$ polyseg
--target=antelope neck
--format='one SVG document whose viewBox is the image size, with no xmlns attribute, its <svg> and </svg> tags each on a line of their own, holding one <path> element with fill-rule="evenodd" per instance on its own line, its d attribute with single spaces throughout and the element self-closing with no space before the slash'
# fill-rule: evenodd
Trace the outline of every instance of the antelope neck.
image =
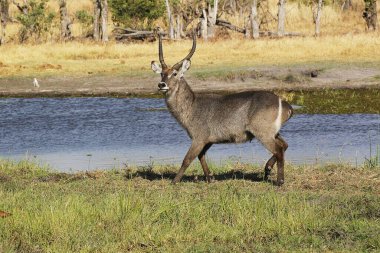
<svg viewBox="0 0 380 253">
<path fill-rule="evenodd" d="M 190 119 L 192 110 L 191 108 L 195 99 L 195 94 L 187 83 L 183 77 L 178 82 L 176 89 L 172 93 L 167 95 L 166 100 L 167 105 L 170 111 L 173 115 L 182 125 Z"/>
</svg>

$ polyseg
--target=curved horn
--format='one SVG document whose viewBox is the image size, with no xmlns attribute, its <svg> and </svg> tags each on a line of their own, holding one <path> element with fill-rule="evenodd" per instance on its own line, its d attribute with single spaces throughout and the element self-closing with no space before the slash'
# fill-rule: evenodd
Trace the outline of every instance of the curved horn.
<svg viewBox="0 0 380 253">
<path fill-rule="evenodd" d="M 159 32 L 159 59 L 162 69 L 166 69 L 167 67 L 166 63 L 165 63 L 163 55 L 162 42 L 162 36 Z"/>
<path fill-rule="evenodd" d="M 193 36 L 193 42 L 192 47 L 188 55 L 182 60 L 174 65 L 172 68 L 178 70 L 181 66 L 184 60 L 190 60 L 190 59 L 193 55 L 196 49 L 196 34 L 194 31 Z"/>
</svg>

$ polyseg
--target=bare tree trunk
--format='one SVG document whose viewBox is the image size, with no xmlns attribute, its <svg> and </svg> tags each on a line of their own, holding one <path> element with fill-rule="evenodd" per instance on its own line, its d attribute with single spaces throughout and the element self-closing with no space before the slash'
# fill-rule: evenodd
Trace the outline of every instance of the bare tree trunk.
<svg viewBox="0 0 380 253">
<path fill-rule="evenodd" d="M 1 24 L 0 31 L 0 45 L 1 45 L 5 44 L 6 28 L 9 17 L 9 5 L 8 0 L 0 0 L 0 26 Z"/>
<path fill-rule="evenodd" d="M 323 5 L 323 0 L 318 0 L 317 6 L 315 7 L 314 8 L 313 13 L 313 17 L 315 25 L 315 36 L 319 36 L 320 34 L 320 23 L 321 13 Z"/>
<path fill-rule="evenodd" d="M 341 6 L 342 11 L 346 11 L 352 8 L 352 0 L 345 0 L 342 5 L 342 8 Z"/>
<path fill-rule="evenodd" d="M 100 0 L 95 0 L 93 1 L 94 5 L 94 17 L 93 30 L 94 28 L 93 37 L 95 41 L 98 41 L 100 38 L 100 29 L 99 24 L 100 20 L 101 8 L 101 4 Z"/>
<path fill-rule="evenodd" d="M 181 16 L 179 13 L 176 17 L 176 25 L 175 34 L 174 32 L 175 36 L 174 36 L 176 39 L 180 39 L 182 37 L 183 33 L 182 28 Z"/>
<path fill-rule="evenodd" d="M 244 37 L 246 38 L 250 38 L 251 36 L 251 29 L 248 27 L 252 24 L 251 23 L 250 15 L 245 19 L 244 20 L 244 28 L 242 29 L 246 30 L 244 32 Z"/>
<path fill-rule="evenodd" d="M 108 25 L 108 4 L 107 0 L 94 0 L 94 34 L 93 36 L 95 41 L 103 40 L 101 41 L 106 42 L 108 41 L 107 23 Z"/>
<path fill-rule="evenodd" d="M 201 37 L 205 40 L 207 40 L 208 36 L 208 30 L 207 32 L 208 28 L 207 23 L 208 23 L 206 10 L 203 7 L 202 11 L 201 22 L 200 20 L 201 26 L 200 28 L 201 32 Z"/>
<path fill-rule="evenodd" d="M 174 38 L 174 32 L 173 23 L 173 19 L 170 7 L 169 0 L 165 0 L 165 3 L 167 11 L 169 27 L 169 38 L 172 39 Z"/>
<path fill-rule="evenodd" d="M 257 4 L 257 0 L 253 0 L 253 2 L 251 8 L 251 13 L 250 17 L 252 30 L 252 38 L 254 39 L 258 39 L 259 37 L 259 28 L 258 19 Z"/>
<path fill-rule="evenodd" d="M 66 40 L 70 39 L 72 37 L 71 28 L 72 22 L 69 17 L 67 11 L 66 4 L 66 0 L 59 0 L 60 21 L 61 23 L 61 39 Z"/>
<path fill-rule="evenodd" d="M 101 13 L 101 18 L 102 22 L 101 29 L 101 37 L 103 42 L 107 42 L 108 40 L 108 34 L 107 30 L 108 20 L 108 0 L 102 0 Z"/>
<path fill-rule="evenodd" d="M 364 0 L 365 4 L 365 8 L 362 16 L 365 20 L 367 25 L 367 28 L 370 30 L 376 30 L 377 28 L 377 7 L 376 0 Z"/>
<path fill-rule="evenodd" d="M 209 4 L 208 12 L 209 10 L 208 25 L 208 30 L 207 28 L 208 37 L 213 38 L 215 34 L 215 26 L 217 18 L 218 6 L 218 0 L 214 0 L 214 5 L 212 8 Z"/>
<path fill-rule="evenodd" d="M 285 33 L 285 18 L 286 12 L 285 10 L 286 0 L 279 0 L 278 5 L 278 35 L 279 37 L 283 37 Z"/>
</svg>

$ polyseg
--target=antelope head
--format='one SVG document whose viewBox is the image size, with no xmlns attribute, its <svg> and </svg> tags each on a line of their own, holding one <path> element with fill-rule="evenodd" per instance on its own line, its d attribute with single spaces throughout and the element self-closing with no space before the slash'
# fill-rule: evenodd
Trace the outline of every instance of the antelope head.
<svg viewBox="0 0 380 253">
<path fill-rule="evenodd" d="M 195 51 L 196 47 L 196 35 L 194 32 L 193 37 L 193 43 L 192 48 L 187 56 L 182 60 L 177 63 L 171 67 L 167 66 L 164 60 L 162 46 L 162 38 L 160 33 L 159 36 L 159 58 L 160 64 L 154 61 L 151 62 L 151 67 L 154 72 L 161 75 L 161 80 L 158 85 L 159 90 L 165 93 L 171 93 L 171 91 L 177 90 L 180 81 L 183 77 L 184 73 L 189 69 L 191 64 L 190 59 L 193 55 Z"/>
</svg>

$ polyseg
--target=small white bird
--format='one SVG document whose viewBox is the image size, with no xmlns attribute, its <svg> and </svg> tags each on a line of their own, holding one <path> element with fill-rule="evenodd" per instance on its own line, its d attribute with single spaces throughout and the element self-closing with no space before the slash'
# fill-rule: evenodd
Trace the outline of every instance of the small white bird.
<svg viewBox="0 0 380 253">
<path fill-rule="evenodd" d="M 33 82 L 34 87 L 39 88 L 40 86 L 37 79 L 35 78 L 34 77 Z"/>
</svg>

